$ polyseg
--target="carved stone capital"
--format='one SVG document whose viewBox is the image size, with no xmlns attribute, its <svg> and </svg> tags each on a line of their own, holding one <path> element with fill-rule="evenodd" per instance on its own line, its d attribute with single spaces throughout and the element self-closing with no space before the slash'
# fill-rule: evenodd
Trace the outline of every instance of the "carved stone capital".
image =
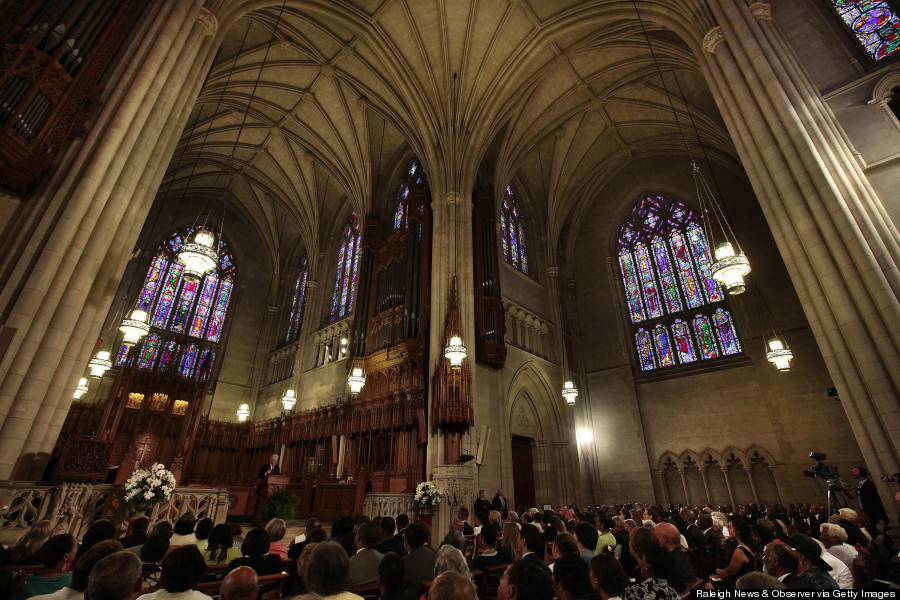
<svg viewBox="0 0 900 600">
<path fill-rule="evenodd" d="M 203 25 L 206 30 L 206 35 L 208 36 L 215 35 L 218 29 L 218 22 L 215 16 L 208 9 L 201 7 L 196 20 Z"/>
<path fill-rule="evenodd" d="M 547 268 L 547 272 L 550 277 L 558 277 L 559 273 L 559 267 L 557 266 L 551 266 Z"/>
<path fill-rule="evenodd" d="M 758 20 L 764 20 L 771 21 L 772 19 L 771 5 L 764 2 L 758 2 L 749 6 L 749 10 L 754 17 Z"/>
<path fill-rule="evenodd" d="M 714 55 L 716 47 L 721 43 L 725 41 L 724 31 L 718 26 L 709 31 L 704 37 L 702 42 L 704 50 Z"/>
<path fill-rule="evenodd" d="M 309 292 L 314 291 L 316 290 L 318 286 L 318 282 L 314 280 L 308 280 L 307 283 L 307 288 Z"/>
<path fill-rule="evenodd" d="M 460 203 L 460 193 L 453 191 L 446 193 L 445 197 L 445 201 L 448 205 L 455 206 Z"/>
</svg>

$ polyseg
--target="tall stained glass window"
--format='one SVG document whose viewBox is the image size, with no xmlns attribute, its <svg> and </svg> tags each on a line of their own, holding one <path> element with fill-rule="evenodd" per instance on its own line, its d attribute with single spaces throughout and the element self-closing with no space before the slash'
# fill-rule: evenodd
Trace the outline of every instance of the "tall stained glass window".
<svg viewBox="0 0 900 600">
<path fill-rule="evenodd" d="M 304 255 L 301 260 L 295 287 L 287 334 L 285 338 L 285 342 L 290 342 L 296 340 L 300 333 L 305 305 L 309 272 L 309 264 L 307 256 Z"/>
<path fill-rule="evenodd" d="M 873 60 L 879 60 L 897 51 L 900 46 L 900 18 L 888 0 L 829 0 L 838 14 Z"/>
<path fill-rule="evenodd" d="M 202 281 L 195 283 L 184 281 L 183 266 L 176 258 L 177 253 L 197 227 L 193 227 L 174 233 L 161 244 L 151 264 L 138 297 L 138 306 L 149 314 L 151 327 L 157 332 L 168 332 L 210 343 L 219 343 L 234 284 L 235 268 L 226 242 L 213 232 L 220 258 L 216 269 L 206 274 Z M 182 365 L 185 350 L 176 357 L 182 345 L 170 337 L 153 333 L 131 355 L 136 356 L 137 367 L 147 369 L 170 370 L 176 367 L 183 373 L 189 372 Z M 129 355 L 127 346 L 123 345 L 116 355 L 115 365 L 125 364 Z M 190 362 L 190 372 L 194 374 L 196 358 Z M 154 363 L 158 353 L 159 361 Z"/>
<path fill-rule="evenodd" d="M 523 273 L 529 273 L 524 220 L 511 184 L 507 189 L 501 208 L 501 237 L 504 260 Z"/>
<path fill-rule="evenodd" d="M 345 226 L 342 235 L 338 255 L 331 312 L 331 319 L 336 319 L 344 316 L 352 311 L 354 304 L 360 253 L 360 230 L 359 223 L 354 212 Z"/>
<path fill-rule="evenodd" d="M 404 172 L 402 179 L 397 189 L 395 201 L 395 209 L 393 221 L 393 229 L 409 228 L 409 207 L 408 198 L 411 184 L 423 184 L 426 180 L 426 176 L 423 169 L 417 160 L 413 160 Z"/>
<path fill-rule="evenodd" d="M 642 372 L 738 354 L 742 351 L 732 316 L 725 305 L 725 294 L 711 274 L 712 255 L 698 215 L 680 202 L 660 196 L 648 196 L 637 202 L 619 232 L 618 257 L 629 316 L 635 327 L 634 336 L 636 353 Z"/>
</svg>

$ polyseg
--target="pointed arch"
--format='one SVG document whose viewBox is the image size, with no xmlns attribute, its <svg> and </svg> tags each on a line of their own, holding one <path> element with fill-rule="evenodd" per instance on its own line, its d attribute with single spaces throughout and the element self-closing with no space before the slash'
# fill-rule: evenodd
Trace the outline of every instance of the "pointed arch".
<svg viewBox="0 0 900 600">
<path fill-rule="evenodd" d="M 343 228 L 338 248 L 335 277 L 330 315 L 332 320 L 338 319 L 350 313 L 354 307 L 359 264 L 361 235 L 360 224 L 355 212 L 352 212 Z"/>
<path fill-rule="evenodd" d="M 510 411 L 507 417 L 511 425 L 513 417 L 512 410 L 513 406 L 523 392 L 530 403 L 539 419 L 542 439 L 548 439 L 559 440 L 566 439 L 566 433 L 567 428 L 561 407 L 562 401 L 554 394 L 544 373 L 535 366 L 534 361 L 528 361 L 518 368 L 510 383 L 507 394 L 509 401 Z"/>
</svg>

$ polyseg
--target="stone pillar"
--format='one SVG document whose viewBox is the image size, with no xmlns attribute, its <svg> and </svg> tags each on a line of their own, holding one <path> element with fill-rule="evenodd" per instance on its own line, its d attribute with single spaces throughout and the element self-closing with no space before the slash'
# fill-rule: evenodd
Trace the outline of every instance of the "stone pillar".
<svg viewBox="0 0 900 600">
<path fill-rule="evenodd" d="M 723 473 L 727 488 L 732 509 L 735 510 L 737 506 L 734 495 L 732 486 L 729 475 L 729 471 L 728 467 L 722 466 L 721 469 Z"/>
<path fill-rule="evenodd" d="M 692 504 L 688 486 L 686 479 L 686 474 L 685 469 L 679 467 L 678 471 L 682 484 L 685 495 L 685 505 L 690 506 Z"/>
<path fill-rule="evenodd" d="M 21 248 L 3 260 L 16 265 L 0 292 L 0 305 L 6 326 L 16 331 L 0 368 L 0 478 L 30 478 L 44 466 L 41 457 L 48 455 L 71 401 L 71 392 L 86 362 L 114 293 L 115 285 L 123 272 L 170 157 L 214 55 L 216 21 L 210 13 L 200 10 L 200 3 L 167 0 L 149 9 L 139 35 L 122 51 L 125 58 L 114 67 L 117 76 L 88 137 L 72 149 L 33 200 L 33 227 L 25 234 Z"/>
<path fill-rule="evenodd" d="M 702 39 L 701 66 L 742 160 L 788 270 L 868 466 L 870 471 L 886 473 L 900 470 L 898 446 L 900 434 L 900 336 L 900 235 L 872 188 L 838 122 L 771 17 L 769 5 L 759 2 L 748 7 L 743 0 L 706 0 L 716 24 Z M 885 505 L 897 511 L 883 487 Z"/>
<path fill-rule="evenodd" d="M 711 499 L 711 495 L 709 490 L 709 486 L 706 471 L 706 469 L 700 469 L 700 473 L 706 497 L 706 503 L 712 505 Z"/>
<path fill-rule="evenodd" d="M 760 503 L 756 483 L 753 476 L 752 469 L 746 466 L 744 469 L 747 475 L 751 488 L 753 497 L 756 504 L 759 505 Z"/>
<path fill-rule="evenodd" d="M 436 547 L 448 532 L 451 521 L 455 518 L 460 507 L 472 508 L 476 497 L 475 480 L 475 471 L 472 462 L 463 465 L 453 464 L 436 466 L 433 474 L 432 480 L 443 495 L 440 504 L 435 512 L 432 527 L 432 546 Z"/>
</svg>

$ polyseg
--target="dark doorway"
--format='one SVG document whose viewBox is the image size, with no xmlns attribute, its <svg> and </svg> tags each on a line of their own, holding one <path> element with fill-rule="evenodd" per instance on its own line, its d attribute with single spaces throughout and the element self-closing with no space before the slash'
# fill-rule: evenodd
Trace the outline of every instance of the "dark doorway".
<svg viewBox="0 0 900 600">
<path fill-rule="evenodd" d="M 531 507 L 536 506 L 535 499 L 535 494 L 532 439 L 518 436 L 512 436 L 512 458 L 514 493 L 514 500 L 510 506 L 511 511 L 521 506 Z"/>
</svg>

